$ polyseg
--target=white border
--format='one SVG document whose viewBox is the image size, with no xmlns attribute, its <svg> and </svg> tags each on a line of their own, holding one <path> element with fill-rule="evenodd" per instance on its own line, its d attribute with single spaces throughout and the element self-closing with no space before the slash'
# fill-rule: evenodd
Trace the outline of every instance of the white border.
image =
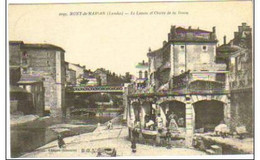
<svg viewBox="0 0 260 160">
<path fill-rule="evenodd" d="M 176 158 L 181 159 L 185 158 L 192 159 L 217 159 L 215 158 L 222 159 L 252 159 L 254 155 L 223 155 L 219 156 L 175 156 L 169 157 L 163 156 L 158 158 L 162 159 L 169 158 Z M 0 90 L 5 91 L 5 79 L 9 77 L 5 77 L 5 48 L 9 46 L 7 42 L 7 46 L 4 46 L 5 42 L 5 26 L 1 24 L 1 31 L 2 35 L 0 39 L 3 46 L 1 48 L 1 55 L 0 62 L 2 66 L 0 69 L 1 77 L 5 78 L 0 78 L 2 86 Z M 7 4 L 12 3 L 12 4 L 17 3 L 21 4 L 21 3 L 25 4 L 34 3 L 86 3 L 86 0 L 76 0 L 78 1 L 72 0 L 37 0 L 37 2 L 34 0 L 20 0 L 7 0 Z M 0 151 L 1 158 L 5 158 L 5 149 L 9 150 L 7 158 L 10 158 L 10 144 L 9 134 L 10 132 L 9 118 L 10 120 L 9 114 L 7 114 L 7 140 L 7 148 L 3 145 Z M 1 109 L 2 109 L 1 114 L 1 123 L 5 123 L 5 96 L 9 97 L 8 90 L 6 95 L 4 92 L 1 92 L 1 104 L 2 102 Z M 255 115 L 258 115 L 259 111 L 259 98 L 256 96 L 259 95 L 258 87 L 258 83 L 255 83 L 255 100 L 256 98 L 255 105 Z M 256 63 L 260 61 L 258 53 L 260 55 L 259 45 L 256 45 L 255 50 L 255 66 L 256 69 L 260 68 L 260 63 Z M 260 15 L 259 1 L 255 0 L 255 20 L 259 19 L 258 15 Z M 257 125 L 259 121 L 259 116 L 255 116 L 255 135 L 259 135 L 260 134 L 259 130 L 259 126 Z M 0 4 L 1 6 L 0 11 L 1 9 L 1 17 L 5 17 L 5 1 L 1 0 Z M 111 0 L 102 1 L 103 2 L 140 2 L 140 0 L 121 0 L 119 1 Z M 116 157 L 114 159 L 123 159 L 132 158 L 134 159 L 141 158 L 149 159 L 154 158 L 158 157 Z M 1 142 L 5 145 L 5 132 L 1 131 Z M 256 35 L 255 33 L 255 38 L 256 42 L 259 42 L 259 31 L 255 29 Z M 258 82 L 259 76 L 259 72 L 257 69 L 255 72 L 255 82 Z M 255 145 L 258 149 L 259 141 L 258 136 L 255 136 L 255 140 L 256 144 Z M 142 2 L 157 2 L 157 0 L 142 0 Z M 101 1 L 93 0 L 88 0 L 88 2 L 101 3 Z M 255 28 L 260 28 L 259 21 L 256 21 Z M 210 0 L 190 0 L 188 1 L 201 1 L 201 2 Z M 255 154 L 255 159 L 259 158 L 257 152 Z M 173 2 L 170 0 L 162 0 L 165 2 Z M 1 19 L 2 24 L 4 24 L 5 19 Z M 9 107 L 7 107 L 7 113 L 9 112 Z M 179 2 L 183 0 L 174 0 Z M 211 0 L 212 1 L 219 1 L 217 0 Z M 57 158 L 50 158 L 53 159 L 59 159 Z M 8 55 L 7 57 L 7 63 L 8 61 Z M 2 124 L 3 127 L 6 124 Z M 9 82 L 7 79 L 7 83 Z M 7 102 L 7 106 L 9 106 L 8 104 Z M 254 150 L 257 151 L 257 149 Z M 7 14 L 8 16 L 8 11 Z M 45 159 L 47 158 L 42 158 Z M 67 158 L 70 159 L 72 158 Z M 82 159 L 84 158 L 79 158 Z"/>
</svg>

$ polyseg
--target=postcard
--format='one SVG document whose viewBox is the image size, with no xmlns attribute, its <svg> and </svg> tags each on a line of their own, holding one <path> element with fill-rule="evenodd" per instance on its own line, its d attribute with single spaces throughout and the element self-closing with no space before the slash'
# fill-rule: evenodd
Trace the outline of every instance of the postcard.
<svg viewBox="0 0 260 160">
<path fill-rule="evenodd" d="M 7 145 L 9 158 L 94 158 L 99 157 L 140 158 L 144 157 L 153 158 L 193 158 L 197 156 L 210 158 L 217 157 L 239 156 L 254 157 L 254 56 L 253 39 L 254 35 L 253 6 L 253 1 L 184 1 L 158 2 L 154 1 L 132 2 L 68 2 L 60 3 L 55 1 L 50 3 L 8 3 L 7 20 L 8 26 L 7 45 L 8 98 L 7 107 Z"/>
</svg>

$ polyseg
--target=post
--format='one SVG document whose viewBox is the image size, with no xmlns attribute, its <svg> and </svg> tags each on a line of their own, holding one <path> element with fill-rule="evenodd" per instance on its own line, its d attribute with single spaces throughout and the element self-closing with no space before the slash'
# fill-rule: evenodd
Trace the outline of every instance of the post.
<svg viewBox="0 0 260 160">
<path fill-rule="evenodd" d="M 143 101 L 140 101 L 139 106 L 139 112 L 140 126 L 139 141 L 140 143 L 144 143 L 144 138 L 142 133 L 143 125 L 144 121 L 143 123 L 143 116 L 144 118 L 143 113 L 142 107 L 143 109 L 142 104 L 143 106 Z"/>
<path fill-rule="evenodd" d="M 230 100 L 231 99 L 227 98 L 227 102 L 225 103 L 224 104 L 224 120 L 226 125 L 230 127 L 231 119 L 230 121 L 231 117 L 231 105 Z"/>
<path fill-rule="evenodd" d="M 193 105 L 191 103 L 191 98 L 190 96 L 186 96 L 186 129 L 185 144 L 188 147 L 192 147 L 193 136 L 194 130 L 194 123 L 193 116 L 194 118 Z"/>
</svg>

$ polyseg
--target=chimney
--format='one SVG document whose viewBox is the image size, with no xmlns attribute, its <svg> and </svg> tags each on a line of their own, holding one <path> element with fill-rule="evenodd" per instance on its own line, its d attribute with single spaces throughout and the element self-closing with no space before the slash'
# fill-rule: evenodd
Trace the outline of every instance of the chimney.
<svg viewBox="0 0 260 160">
<path fill-rule="evenodd" d="M 145 62 L 145 61 L 143 60 L 142 62 L 144 66 Z"/>
<path fill-rule="evenodd" d="M 188 29 L 191 30 L 191 26 L 190 25 Z"/>
<path fill-rule="evenodd" d="M 149 54 L 151 52 L 151 48 L 149 46 L 148 52 L 149 50 Z"/>
<path fill-rule="evenodd" d="M 167 43 L 167 41 L 163 41 L 163 45 L 164 47 Z"/>
<path fill-rule="evenodd" d="M 216 28 L 215 25 L 212 29 L 212 32 L 215 33 L 216 32 Z"/>
<path fill-rule="evenodd" d="M 226 44 L 226 34 L 223 38 L 223 42 L 225 46 Z"/>
<path fill-rule="evenodd" d="M 171 35 L 172 34 L 168 33 L 168 41 L 172 40 L 171 39 Z"/>
</svg>

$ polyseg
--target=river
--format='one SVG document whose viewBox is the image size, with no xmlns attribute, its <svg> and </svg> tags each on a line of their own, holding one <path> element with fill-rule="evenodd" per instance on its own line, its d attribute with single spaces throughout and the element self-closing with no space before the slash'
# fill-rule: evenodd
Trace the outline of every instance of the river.
<svg viewBox="0 0 260 160">
<path fill-rule="evenodd" d="M 11 127 L 11 158 L 15 158 L 19 157 L 24 154 L 32 151 L 39 147 L 40 147 L 52 141 L 57 139 L 57 133 L 56 133 L 48 127 L 56 124 L 60 124 L 64 123 L 69 124 L 78 124 L 83 125 L 82 127 L 78 127 L 77 130 L 73 129 L 65 136 L 71 136 L 84 133 L 92 132 L 95 128 L 94 126 L 98 123 L 104 123 L 111 119 L 115 117 L 115 115 L 110 115 L 112 116 L 94 117 L 83 117 L 81 116 L 68 118 L 64 120 L 58 117 L 54 118 L 54 117 L 47 118 L 42 120 L 37 120 L 32 122 L 17 126 L 13 127 Z"/>
</svg>

